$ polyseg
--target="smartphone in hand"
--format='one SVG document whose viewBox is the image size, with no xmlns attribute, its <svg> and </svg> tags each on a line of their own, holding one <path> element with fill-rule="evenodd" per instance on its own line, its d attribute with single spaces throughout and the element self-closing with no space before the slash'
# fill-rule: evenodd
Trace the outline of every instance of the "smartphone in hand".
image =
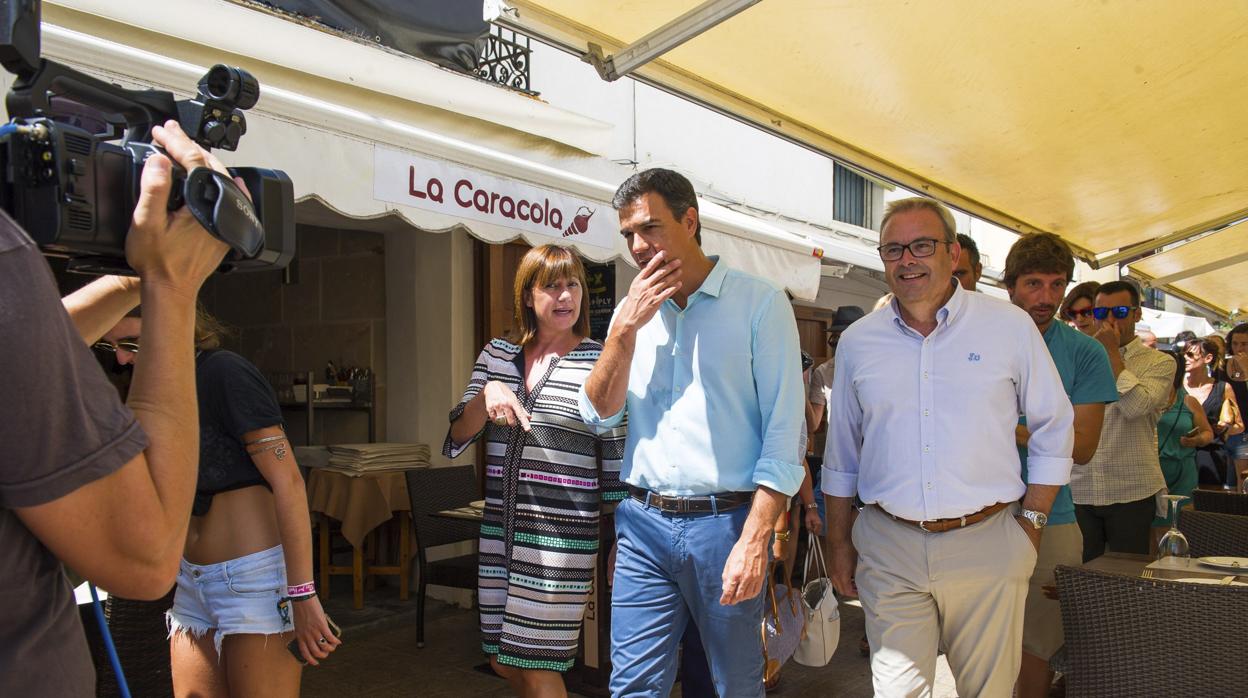
<svg viewBox="0 0 1248 698">
<path fill-rule="evenodd" d="M 307 665 L 307 662 L 302 653 L 299 646 L 298 639 L 296 638 L 286 645 L 288 650 L 295 659 L 302 665 Z M 330 618 L 326 615 L 326 622 L 335 637 L 341 637 L 342 633 L 341 628 Z"/>
</svg>

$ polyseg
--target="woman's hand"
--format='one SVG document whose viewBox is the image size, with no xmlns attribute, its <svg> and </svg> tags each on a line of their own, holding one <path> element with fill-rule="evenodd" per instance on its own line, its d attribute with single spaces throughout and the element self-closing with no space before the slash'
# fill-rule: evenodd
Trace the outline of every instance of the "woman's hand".
<svg viewBox="0 0 1248 698">
<path fill-rule="evenodd" d="M 1194 449 L 1200 446 L 1196 437 L 1182 436 L 1179 440 L 1180 445 L 1185 448 Z"/>
<path fill-rule="evenodd" d="M 499 426 L 503 426 L 499 419 L 505 419 L 507 427 L 514 427 L 518 425 L 526 432 L 530 431 L 530 416 L 519 401 L 515 393 L 504 383 L 497 381 L 490 381 L 485 386 L 482 392 L 484 397 L 487 418 Z"/>
<path fill-rule="evenodd" d="M 316 666 L 341 644 L 341 640 L 333 634 L 329 626 L 319 598 L 313 597 L 307 600 L 288 602 L 294 607 L 293 618 L 296 638 L 304 658 L 311 666 Z"/>
</svg>

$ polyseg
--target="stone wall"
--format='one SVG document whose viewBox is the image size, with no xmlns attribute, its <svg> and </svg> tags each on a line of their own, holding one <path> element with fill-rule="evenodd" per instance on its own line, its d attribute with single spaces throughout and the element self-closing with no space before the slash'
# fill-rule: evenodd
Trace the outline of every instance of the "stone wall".
<svg viewBox="0 0 1248 698">
<path fill-rule="evenodd" d="M 298 244 L 293 283 L 283 283 L 283 272 L 261 272 L 212 277 L 205 285 L 201 297 L 206 308 L 234 330 L 224 345 L 246 357 L 264 371 L 315 371 L 321 383 L 327 361 L 340 365 L 373 368 L 376 379 L 376 419 L 378 440 L 385 439 L 386 369 L 386 307 L 385 240 L 382 234 L 347 230 L 341 231 L 300 225 L 297 230 Z M 315 440 L 321 444 L 367 441 L 367 415 L 361 412 L 323 411 L 316 413 Z M 303 443 L 306 430 L 303 412 L 290 410 L 285 416 L 294 443 Z"/>
</svg>

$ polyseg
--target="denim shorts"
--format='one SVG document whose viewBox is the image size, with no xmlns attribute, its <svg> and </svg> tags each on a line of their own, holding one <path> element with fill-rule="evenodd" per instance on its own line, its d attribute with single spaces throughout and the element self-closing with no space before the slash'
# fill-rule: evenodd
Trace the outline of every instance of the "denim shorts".
<svg viewBox="0 0 1248 698">
<path fill-rule="evenodd" d="M 284 616 L 277 606 L 285 595 L 286 577 L 282 545 L 224 562 L 207 565 L 198 565 L 182 560 L 177 578 L 173 608 L 166 613 L 170 637 L 179 632 L 188 632 L 196 638 L 215 630 L 214 643 L 219 657 L 224 636 L 235 634 L 254 634 L 269 635 L 294 630 L 288 614 Z"/>
</svg>

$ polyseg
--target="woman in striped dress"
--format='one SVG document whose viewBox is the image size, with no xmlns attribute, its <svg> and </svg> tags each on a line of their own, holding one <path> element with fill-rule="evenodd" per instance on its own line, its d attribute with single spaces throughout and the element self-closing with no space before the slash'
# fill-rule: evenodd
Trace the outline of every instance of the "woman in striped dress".
<svg viewBox="0 0 1248 698">
<path fill-rule="evenodd" d="M 600 435 L 580 420 L 577 394 L 601 352 L 602 345 L 588 338 L 588 302 L 584 268 L 574 252 L 553 244 L 531 249 L 521 261 L 513 287 L 519 340 L 492 339 L 480 353 L 462 400 L 450 414 L 451 426 L 442 452 L 449 457 L 459 456 L 482 433 L 486 441 L 486 505 L 480 534 L 478 596 L 483 647 L 496 671 L 524 698 L 566 696 L 562 675 L 574 662 L 584 610 L 590 592 L 598 550 L 600 513 L 603 503 L 617 501 L 625 495 L 619 477 L 625 438 L 623 427 Z"/>
</svg>

